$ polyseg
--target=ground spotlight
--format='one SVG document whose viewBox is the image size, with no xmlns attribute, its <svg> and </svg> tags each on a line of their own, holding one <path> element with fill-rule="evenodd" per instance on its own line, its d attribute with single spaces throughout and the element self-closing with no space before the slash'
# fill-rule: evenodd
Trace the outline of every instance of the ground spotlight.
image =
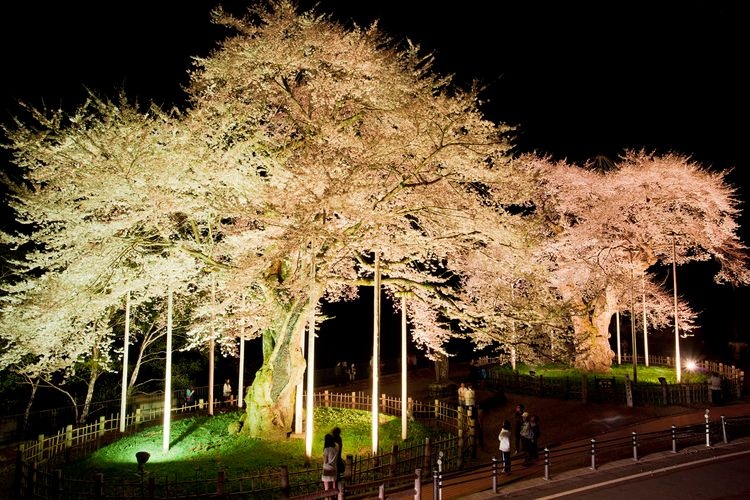
<svg viewBox="0 0 750 500">
<path fill-rule="evenodd" d="M 140 451 L 136 453 L 136 457 L 139 471 L 142 473 L 144 472 L 144 467 L 150 457 L 150 453 L 144 451 Z"/>
<path fill-rule="evenodd" d="M 691 371 L 695 371 L 697 368 L 697 363 L 693 360 L 686 360 L 685 365 L 686 370 Z"/>
</svg>

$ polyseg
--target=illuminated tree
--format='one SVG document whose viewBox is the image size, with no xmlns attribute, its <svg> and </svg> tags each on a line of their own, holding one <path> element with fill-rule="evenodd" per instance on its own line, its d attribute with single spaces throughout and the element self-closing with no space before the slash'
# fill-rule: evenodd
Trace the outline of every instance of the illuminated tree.
<svg viewBox="0 0 750 500">
<path fill-rule="evenodd" d="M 552 268 L 552 284 L 571 308 L 571 320 L 575 333 L 576 354 L 575 363 L 580 368 L 593 371 L 605 371 L 609 369 L 613 355 L 608 342 L 610 321 L 616 306 L 630 310 L 633 301 L 636 306 L 633 316 L 638 313 L 638 302 L 629 298 L 629 290 L 640 290 L 641 277 L 652 278 L 648 271 L 654 265 L 672 265 L 672 238 L 676 238 L 676 264 L 715 259 L 721 266 L 715 278 L 717 282 L 747 283 L 746 251 L 737 234 L 738 203 L 733 188 L 726 183 L 723 173 L 710 172 L 684 157 L 674 154 L 659 156 L 628 151 L 612 171 L 600 172 L 563 163 L 552 163 L 543 159 L 528 157 L 522 161 L 539 169 L 542 188 L 537 209 L 547 218 L 551 237 L 543 255 Z M 649 316 L 656 327 L 674 322 L 674 309 L 668 292 L 652 284 L 649 289 Z M 688 326 L 694 314 L 684 305 L 678 321 Z"/>
<path fill-rule="evenodd" d="M 117 309 L 122 308 L 126 290 L 135 291 L 136 305 L 164 295 L 167 285 L 183 290 L 203 266 L 196 265 L 199 245 L 181 235 L 187 232 L 180 227 L 179 209 L 191 210 L 191 201 L 176 182 L 181 168 L 190 169 L 182 133 L 168 126 L 170 118 L 155 109 L 143 114 L 122 100 L 115 103 L 93 97 L 70 117 L 60 111 L 29 110 L 31 126 L 19 122 L 5 129 L 16 167 L 10 202 L 20 229 L 14 235 L 4 234 L 4 244 L 28 250 L 14 264 L 15 275 L 3 282 L 2 338 L 4 344 L 0 360 L 3 367 L 11 367 L 34 380 L 50 380 L 54 374 L 65 373 L 69 377 L 77 364 L 90 367 L 91 380 L 86 401 L 90 401 L 97 373 L 113 368 L 110 358 L 113 341 L 112 320 Z"/>
<path fill-rule="evenodd" d="M 399 51 L 374 28 L 348 30 L 312 13 L 298 15 L 290 4 L 281 2 L 259 13 L 255 24 L 225 16 L 220 19 L 239 31 L 208 58 L 199 60 L 190 88 L 193 103 L 187 117 L 188 127 L 212 155 L 205 171 L 206 185 L 224 184 L 221 207 L 222 237 L 215 250 L 233 269 L 221 292 L 236 301 L 243 294 L 264 313 L 256 329 L 264 335 L 265 360 L 246 398 L 248 415 L 244 428 L 253 435 L 268 434 L 271 423 L 278 431 L 291 428 L 294 388 L 305 368 L 299 346 L 307 312 L 323 292 L 330 301 L 352 297 L 359 285 L 372 286 L 373 254 L 379 252 L 385 288 L 392 292 L 409 289 L 414 292 L 414 310 L 432 313 L 411 318 L 419 344 L 440 353 L 444 339 L 460 333 L 438 326 L 450 318 L 466 316 L 460 303 L 461 266 L 476 252 L 511 255 L 513 247 L 527 245 L 509 206 L 527 201 L 530 189 L 509 161 L 507 129 L 483 120 L 476 107 L 476 93 L 459 91 L 430 73 L 430 61 L 413 46 Z M 310 248 L 315 248 L 317 293 L 310 293 Z"/>
</svg>

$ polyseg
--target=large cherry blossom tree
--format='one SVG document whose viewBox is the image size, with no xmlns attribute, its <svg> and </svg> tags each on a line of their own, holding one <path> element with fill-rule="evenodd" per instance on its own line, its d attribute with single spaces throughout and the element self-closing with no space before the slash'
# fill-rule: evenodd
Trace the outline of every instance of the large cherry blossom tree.
<svg viewBox="0 0 750 500">
<path fill-rule="evenodd" d="M 174 289 L 194 311 L 189 330 L 195 347 L 217 339 L 231 351 L 240 332 L 263 337 L 264 362 L 248 392 L 245 431 L 256 437 L 287 433 L 294 410 L 294 392 L 306 367 L 300 346 L 306 320 L 324 295 L 331 301 L 353 298 L 359 285 L 371 285 L 374 254 L 382 264 L 384 286 L 391 291 L 412 289 L 414 334 L 420 346 L 438 354 L 453 331 L 444 325 L 451 318 L 468 321 L 475 316 L 463 303 L 472 296 L 462 269 L 486 256 L 499 265 L 529 243 L 522 219 L 507 208 L 528 202 L 531 186 L 509 160 L 508 128 L 484 120 L 476 107 L 476 93 L 451 87 L 449 80 L 431 75 L 430 60 L 411 45 L 399 50 L 374 27 L 348 30 L 312 13 L 298 14 L 290 3 L 280 2 L 253 14 L 253 22 L 222 15 L 217 19 L 237 30 L 213 55 L 198 60 L 189 90 L 192 102 L 187 110 L 168 114 L 154 108 L 145 113 L 130 104 L 93 99 L 72 116 L 34 111 L 35 127 L 20 123 L 7 131 L 24 182 L 16 189 L 13 206 L 29 230 L 13 237 L 13 244 L 33 243 L 39 249 L 20 264 L 19 279 L 10 287 L 2 320 L 10 327 L 34 304 L 40 312 L 24 329 L 4 328 L 8 356 L 26 345 L 36 324 L 47 331 L 28 352 L 43 357 L 51 341 L 68 349 L 59 360 L 88 359 L 94 344 L 79 327 L 108 319 L 128 291 L 143 303 Z M 47 295 L 67 299 L 70 305 L 57 323 L 48 322 Z M 65 342 L 64 331 L 77 342 Z"/>
<path fill-rule="evenodd" d="M 306 319 L 324 293 L 330 301 L 351 298 L 358 286 L 372 284 L 374 253 L 379 255 L 385 288 L 410 291 L 423 307 L 412 307 L 415 339 L 429 351 L 439 352 L 452 331 L 441 325 L 450 318 L 466 316 L 459 293 L 463 265 L 479 253 L 492 254 L 495 264 L 513 256 L 512 247 L 528 245 L 519 226 L 522 219 L 508 211 L 508 206 L 528 201 L 531 186 L 509 160 L 508 129 L 484 120 L 477 109 L 475 91 L 462 91 L 430 73 L 430 61 L 414 46 L 399 50 L 374 27 L 348 30 L 312 13 L 297 14 L 289 3 L 280 2 L 268 11 L 255 12 L 260 22 L 246 22 L 224 15 L 220 20 L 239 31 L 208 58 L 199 60 L 190 89 L 193 99 L 188 118 L 192 130 L 214 155 L 207 175 L 226 179 L 222 210 L 222 238 L 215 251 L 234 267 L 223 293 L 260 302 L 267 322 L 255 325 L 264 337 L 266 359 L 246 398 L 248 417 L 244 425 L 253 436 L 268 432 L 269 421 L 282 431 L 290 427 L 294 389 L 304 369 L 300 347 Z"/>
<path fill-rule="evenodd" d="M 28 249 L 14 263 L 14 275 L 3 281 L 2 337 L 5 345 L 0 356 L 3 367 L 12 367 L 34 382 L 40 380 L 51 384 L 54 375 L 64 371 L 69 378 L 77 365 L 91 368 L 82 418 L 92 397 L 96 378 L 104 371 L 118 368 L 110 360 L 114 343 L 112 324 L 115 312 L 123 306 L 126 292 L 133 291 L 134 305 L 164 296 L 166 288 L 182 289 L 201 272 L 201 246 L 181 226 L 180 209 L 199 214 L 185 190 L 175 189 L 181 168 L 189 169 L 189 149 L 178 130 L 170 127 L 170 118 L 155 109 L 144 114 L 123 100 L 109 101 L 93 97 L 71 116 L 57 110 L 48 111 L 29 109 L 28 123 L 19 122 L 5 129 L 17 168 L 13 175 L 20 182 L 11 182 L 10 205 L 16 215 L 18 232 L 4 235 L 5 245 Z"/>
<path fill-rule="evenodd" d="M 611 171 L 601 171 L 528 156 L 522 160 L 538 168 L 543 182 L 538 204 L 539 213 L 547 218 L 550 236 L 542 257 L 551 264 L 553 285 L 570 307 L 570 317 L 575 333 L 576 365 L 582 369 L 601 372 L 609 369 L 613 355 L 608 342 L 610 321 L 616 309 L 629 309 L 632 315 L 632 289 L 641 290 L 641 279 L 653 277 L 648 272 L 653 266 L 673 264 L 673 251 L 678 266 L 693 261 L 716 259 L 721 265 L 715 281 L 742 284 L 748 283 L 746 249 L 738 237 L 738 203 L 734 188 L 727 183 L 723 173 L 712 172 L 678 154 L 655 155 L 642 152 L 627 152 Z M 649 288 L 649 316 L 656 327 L 674 323 L 674 311 L 669 292 L 652 283 Z M 694 315 L 684 302 L 680 301 L 679 324 L 689 327 Z"/>
</svg>

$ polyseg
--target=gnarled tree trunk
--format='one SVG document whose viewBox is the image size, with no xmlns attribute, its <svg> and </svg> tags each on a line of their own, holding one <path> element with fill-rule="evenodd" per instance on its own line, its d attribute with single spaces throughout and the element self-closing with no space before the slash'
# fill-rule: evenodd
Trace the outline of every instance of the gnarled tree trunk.
<svg viewBox="0 0 750 500">
<path fill-rule="evenodd" d="M 572 316 L 572 321 L 575 333 L 576 345 L 575 367 L 586 372 L 605 373 L 611 371 L 611 365 L 614 354 L 609 345 L 609 326 L 613 312 L 609 304 L 613 303 L 609 299 L 610 293 L 608 289 L 604 294 L 597 297 L 593 302 L 588 304 L 579 299 L 578 304 L 579 313 Z"/>
<path fill-rule="evenodd" d="M 241 432 L 253 437 L 273 439 L 286 436 L 293 428 L 296 387 L 303 379 L 306 363 L 301 347 L 301 338 L 305 330 L 305 316 L 301 315 L 306 304 L 298 301 L 290 309 L 278 330 L 264 334 L 264 363 L 258 371 L 252 384 L 247 390 L 244 399 L 246 406 L 246 419 Z"/>
</svg>

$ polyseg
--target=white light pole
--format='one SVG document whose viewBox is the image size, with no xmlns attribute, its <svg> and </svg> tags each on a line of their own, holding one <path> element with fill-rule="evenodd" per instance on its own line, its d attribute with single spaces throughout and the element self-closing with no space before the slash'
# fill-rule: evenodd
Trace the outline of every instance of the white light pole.
<svg viewBox="0 0 750 500">
<path fill-rule="evenodd" d="M 408 292 L 401 292 L 401 369 L 401 400 L 402 440 L 407 440 L 407 430 L 408 426 L 407 421 L 407 339 L 407 321 L 406 300 Z"/>
<path fill-rule="evenodd" d="M 372 431 L 372 451 L 374 455 L 378 450 L 379 432 L 379 406 L 378 402 L 379 380 L 379 366 L 380 360 L 379 353 L 380 347 L 379 343 L 380 331 L 380 295 L 381 287 L 380 264 L 380 256 L 377 250 L 375 255 L 373 316 L 373 344 L 372 365 L 371 369 L 372 377 L 372 399 L 371 403 Z"/>
<path fill-rule="evenodd" d="M 163 421 L 163 451 L 169 451 L 170 439 L 171 400 L 172 396 L 172 387 L 171 383 L 172 367 L 172 329 L 173 299 L 173 294 L 171 286 L 168 291 L 167 318 L 166 347 L 166 358 L 165 381 L 164 389 L 165 393 Z"/>
<path fill-rule="evenodd" d="M 616 313 L 616 324 L 617 346 L 617 353 L 618 365 L 622 365 L 621 350 L 621 338 L 620 321 L 620 317 L 619 304 L 618 302 Z"/>
<path fill-rule="evenodd" d="M 129 342 L 130 310 L 130 291 L 127 291 L 126 296 L 125 318 L 124 335 L 123 367 L 122 371 L 121 394 L 120 416 L 119 429 L 121 433 L 125 433 L 126 419 L 127 388 L 128 384 L 127 376 L 128 366 Z"/>
<path fill-rule="evenodd" d="M 643 332 L 644 350 L 644 354 L 645 366 L 648 367 L 649 365 L 649 351 L 648 347 L 647 326 L 646 303 L 645 280 L 645 272 L 642 278 L 642 290 L 643 322 Z"/>
<path fill-rule="evenodd" d="M 672 245 L 673 267 L 673 280 L 674 314 L 675 340 L 675 361 L 676 379 L 677 383 L 681 383 L 681 361 L 679 337 L 678 316 L 677 280 L 676 277 L 676 242 L 675 240 L 676 234 L 672 231 Z"/>
<path fill-rule="evenodd" d="M 311 241 L 311 267 L 310 272 L 311 278 L 310 295 L 309 297 L 310 305 L 308 324 L 307 373 L 306 415 L 305 424 L 305 443 L 306 463 L 309 464 L 312 456 L 312 451 L 314 407 L 314 381 L 315 359 L 315 317 L 317 300 L 316 281 L 316 253 L 314 241 Z"/>
</svg>

